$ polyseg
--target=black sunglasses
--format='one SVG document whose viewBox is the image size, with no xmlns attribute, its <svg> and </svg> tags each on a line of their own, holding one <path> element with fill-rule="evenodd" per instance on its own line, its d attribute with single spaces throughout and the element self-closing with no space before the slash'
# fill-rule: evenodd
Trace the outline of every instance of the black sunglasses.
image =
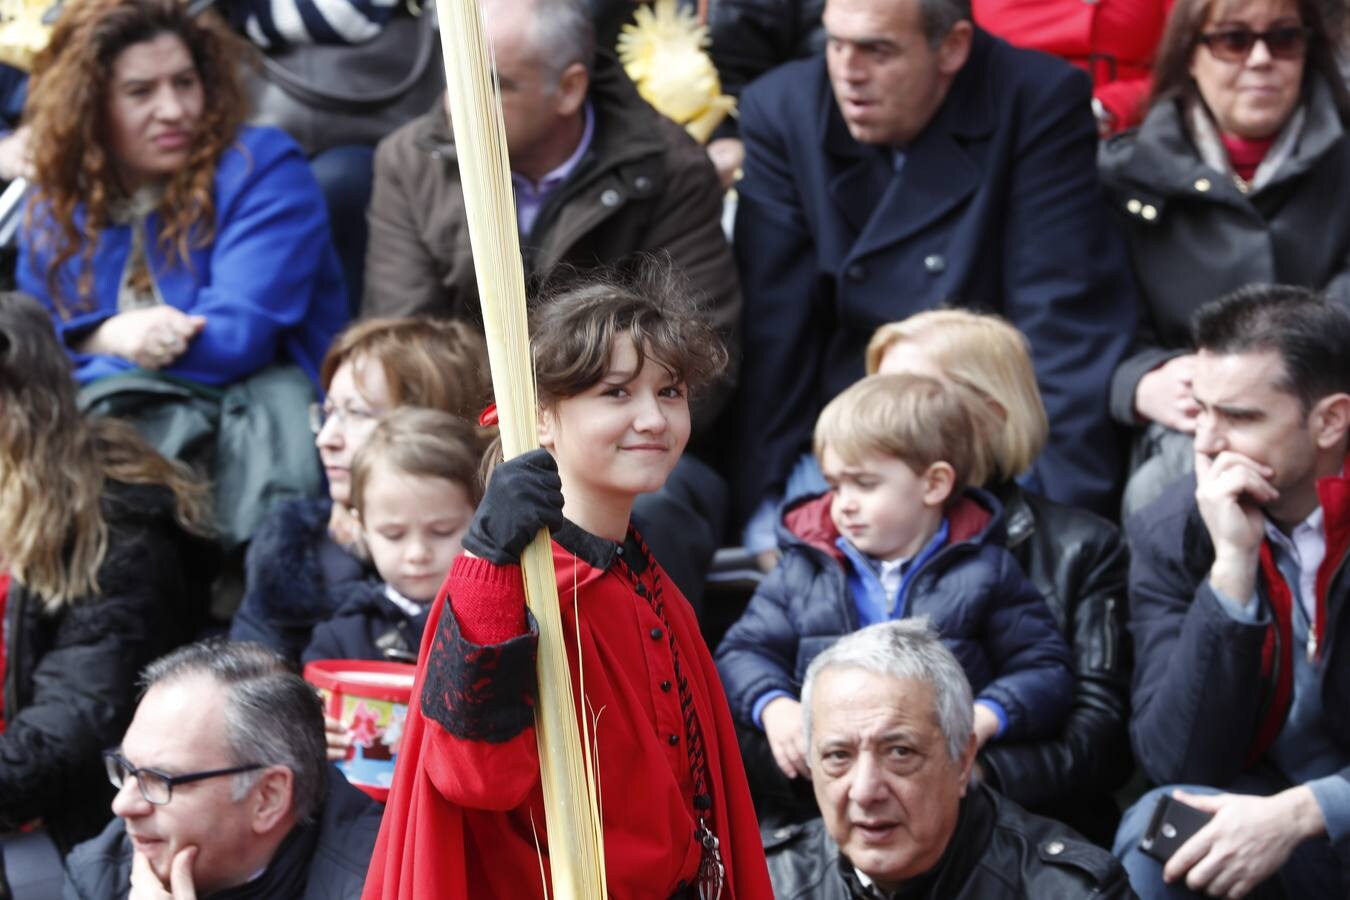
<svg viewBox="0 0 1350 900">
<path fill-rule="evenodd" d="M 158 770 L 132 766 L 121 754 L 118 748 L 103 751 L 103 757 L 109 779 L 113 786 L 120 790 L 128 777 L 135 777 L 143 800 L 154 805 L 163 805 L 170 802 L 173 787 L 221 776 L 237 774 L 264 768 L 263 764 L 254 764 L 175 775 L 171 775 Z"/>
<path fill-rule="evenodd" d="M 1205 45 L 1216 58 L 1230 62 L 1244 62 L 1258 40 L 1264 43 L 1271 57 L 1285 60 L 1302 58 L 1305 53 L 1311 32 L 1306 26 L 1280 26 L 1260 33 L 1245 27 L 1233 27 L 1200 35 L 1196 41 Z"/>
</svg>

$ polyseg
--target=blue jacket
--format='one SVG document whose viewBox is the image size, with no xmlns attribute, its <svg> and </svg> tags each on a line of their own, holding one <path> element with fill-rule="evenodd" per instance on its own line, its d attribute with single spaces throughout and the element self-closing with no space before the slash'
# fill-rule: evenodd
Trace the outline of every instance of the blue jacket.
<svg viewBox="0 0 1350 900">
<path fill-rule="evenodd" d="M 1070 709 L 1074 687 L 1068 648 L 1039 592 L 1026 578 L 1011 555 L 997 543 L 1002 513 L 994 497 L 974 489 L 948 511 L 949 542 L 920 564 L 910 580 L 904 615 L 927 617 L 962 665 L 977 697 L 997 703 L 1009 717 L 1000 738 L 1009 740 L 1051 736 L 1062 725 Z M 839 534 L 829 516 L 830 493 L 798 503 L 784 515 L 782 560 L 756 591 L 743 615 L 728 631 L 715 657 L 734 716 L 750 724 L 757 699 L 778 689 L 797 697 L 809 663 L 840 637 L 860 628 L 858 611 L 847 585 L 847 564 L 836 544 Z"/>
<path fill-rule="evenodd" d="M 207 385 L 229 385 L 281 359 L 296 362 L 317 385 L 318 364 L 347 319 L 346 289 L 330 236 L 326 205 L 306 160 L 290 136 L 273 128 L 243 128 L 236 143 L 221 155 L 215 177 L 215 238 L 208 246 L 191 251 L 189 268 L 164 255 L 157 239 L 158 214 L 148 217 L 145 247 L 156 281 L 167 304 L 206 318 L 206 326 L 179 359 L 162 371 Z M 52 309 L 59 336 L 69 346 L 116 313 L 121 277 L 133 243 L 129 224 L 104 228 L 93 256 L 93 296 L 87 309 L 74 299 L 82 261 L 79 253 L 60 268 L 56 285 L 74 314 L 65 320 L 56 310 L 46 277 L 52 248 L 40 237 L 53 226 L 44 209 L 38 208 L 34 226 L 21 231 L 17 285 Z M 134 368 L 131 361 L 115 356 L 81 354 L 70 350 L 80 384 Z"/>
<path fill-rule="evenodd" d="M 1053 500 L 1105 511 L 1119 474 L 1116 442 L 1107 407 L 1110 376 L 1130 345 L 1135 323 L 1135 294 L 1124 243 L 1109 221 L 1095 163 L 1097 142 L 1087 75 L 1043 53 L 1018 49 L 977 29 L 971 53 L 934 118 L 907 148 L 898 174 L 890 149 L 862 145 L 851 138 L 835 102 L 822 58 L 786 64 L 748 87 L 741 100 L 740 129 L 746 152 L 739 192 L 735 248 L 743 289 L 741 417 L 745 438 L 736 479 L 743 513 L 748 514 L 767 493 L 781 486 L 799 455 L 809 451 L 812 425 L 822 405 L 863 375 L 864 349 L 877 326 L 950 303 L 998 312 L 1026 334 L 1052 430 L 1034 473 Z"/>
<path fill-rule="evenodd" d="M 369 578 L 360 585 L 330 620 L 318 624 L 313 630 L 310 642 L 302 656 L 302 662 L 329 659 L 356 659 L 416 663 L 431 604 L 425 605 L 417 615 L 410 615 L 385 596 L 385 583 Z"/>
</svg>

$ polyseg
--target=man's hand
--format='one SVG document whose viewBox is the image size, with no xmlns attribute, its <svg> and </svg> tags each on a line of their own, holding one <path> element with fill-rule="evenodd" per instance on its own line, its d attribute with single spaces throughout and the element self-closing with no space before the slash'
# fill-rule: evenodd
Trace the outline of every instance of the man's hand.
<svg viewBox="0 0 1350 900">
<path fill-rule="evenodd" d="M 192 873 L 192 867 L 198 852 L 198 847 L 189 845 L 177 851 L 172 859 L 169 888 L 167 892 L 147 859 L 140 851 L 134 852 L 128 900 L 197 900 Z"/>
<path fill-rule="evenodd" d="M 1225 450 L 1211 460 L 1205 453 L 1195 453 L 1197 505 L 1214 545 L 1215 559 L 1210 572 L 1211 587 L 1236 601 L 1244 604 L 1252 595 L 1255 589 L 1260 546 L 1264 536 L 1264 515 L 1260 507 L 1279 498 L 1279 491 L 1268 481 L 1275 474 L 1272 468 L 1235 452 Z"/>
<path fill-rule="evenodd" d="M 1135 394 L 1135 412 L 1139 417 L 1185 433 L 1194 433 L 1199 409 L 1194 400 L 1192 392 L 1192 382 L 1196 361 L 1196 354 L 1186 354 L 1171 359 L 1162 365 L 1146 373 L 1137 384 Z"/>
<path fill-rule="evenodd" d="M 1325 831 L 1325 824 L 1311 790 L 1298 786 L 1270 797 L 1229 794 L 1197 795 L 1175 790 L 1176 798 L 1198 809 L 1216 814 L 1211 820 L 1179 848 L 1164 867 L 1163 876 L 1168 884 L 1183 880 L 1189 889 L 1212 896 L 1236 900 L 1246 896 L 1283 866 L 1298 843 Z"/>
<path fill-rule="evenodd" d="M 800 701 L 787 697 L 778 697 L 766 705 L 761 714 L 764 730 L 777 765 L 790 780 L 799 777 L 810 778 L 810 771 L 806 759 L 805 737 L 803 731 L 803 719 Z"/>
<path fill-rule="evenodd" d="M 28 146 L 29 142 L 30 127 L 26 123 L 10 134 L 0 139 L 0 181 L 11 181 L 19 177 L 30 178 L 32 174 L 32 161 Z"/>
<path fill-rule="evenodd" d="M 174 307 L 162 304 L 117 314 L 106 320 L 77 347 L 78 352 L 119 356 L 144 369 L 155 370 L 170 365 L 186 351 L 190 341 L 200 333 L 206 323 L 204 317 L 188 314 Z"/>
<path fill-rule="evenodd" d="M 708 143 L 707 152 L 717 171 L 723 188 L 728 190 L 740 179 L 745 153 L 742 141 L 737 138 L 721 138 Z"/>
</svg>

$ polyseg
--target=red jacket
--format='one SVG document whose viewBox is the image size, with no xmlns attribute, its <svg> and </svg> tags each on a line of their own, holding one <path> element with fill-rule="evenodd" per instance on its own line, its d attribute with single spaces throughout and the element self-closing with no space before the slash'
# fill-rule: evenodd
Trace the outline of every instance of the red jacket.
<svg viewBox="0 0 1350 900">
<path fill-rule="evenodd" d="M 1174 0 L 977 0 L 973 0 L 973 15 L 978 25 L 1017 46 L 1040 50 L 1062 58 L 1087 71 L 1092 78 L 1095 97 L 1114 115 L 1117 131 L 1140 123 L 1150 87 L 1150 67 Z"/>
<path fill-rule="evenodd" d="M 696 878 L 700 856 L 694 837 L 693 784 L 669 629 L 707 751 L 713 822 L 727 869 L 726 900 L 769 900 L 772 896 L 758 830 L 725 697 L 691 609 L 659 567 L 629 541 L 627 552 L 569 525 L 556 534 L 553 549 L 575 694 L 580 697 L 577 664 L 579 642 L 587 708 L 594 719 L 609 898 L 662 900 Z M 365 900 L 424 898 L 544 898 L 540 857 L 548 850 L 532 709 L 535 692 L 535 630 L 488 647 L 472 643 L 460 632 L 461 596 L 507 609 L 524 603 L 520 569 L 463 557 L 456 560 L 428 623 L 391 795 L 363 894 Z M 658 615 L 648 595 L 664 599 L 664 618 Z M 445 596 L 457 597 L 447 615 Z"/>
</svg>

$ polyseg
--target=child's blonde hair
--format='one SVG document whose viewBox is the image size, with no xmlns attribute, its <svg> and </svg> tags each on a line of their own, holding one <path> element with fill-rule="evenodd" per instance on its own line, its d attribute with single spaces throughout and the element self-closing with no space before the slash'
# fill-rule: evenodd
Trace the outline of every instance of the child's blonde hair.
<svg viewBox="0 0 1350 900">
<path fill-rule="evenodd" d="M 899 459 L 920 475 L 936 462 L 946 462 L 954 469 L 953 500 L 967 486 L 984 484 L 994 464 L 988 443 L 999 425 L 994 414 L 977 394 L 962 386 L 915 374 L 869 375 L 840 394 L 825 407 L 816 424 L 813 447 L 818 460 L 829 447 L 847 464 L 857 463 L 864 455 L 877 454 Z"/>
<path fill-rule="evenodd" d="M 479 469 L 483 446 L 476 429 L 463 419 L 440 410 L 403 406 L 382 419 L 353 461 L 351 475 L 350 507 L 359 515 L 364 511 L 365 491 L 374 470 L 379 464 L 386 464 L 398 471 L 414 477 L 443 479 L 461 485 L 474 507 L 481 500 L 482 492 Z"/>
<path fill-rule="evenodd" d="M 1000 480 L 1011 480 L 1029 469 L 1041 452 L 1048 436 L 1048 421 L 1031 362 L 1026 338 L 1013 326 L 999 316 L 956 309 L 943 309 L 919 313 L 899 322 L 887 324 L 876 331 L 868 345 L 865 358 L 867 374 L 876 373 L 886 352 L 902 342 L 920 346 L 947 378 L 970 389 L 1001 407 L 1003 421 L 991 432 L 993 463 Z"/>
</svg>

